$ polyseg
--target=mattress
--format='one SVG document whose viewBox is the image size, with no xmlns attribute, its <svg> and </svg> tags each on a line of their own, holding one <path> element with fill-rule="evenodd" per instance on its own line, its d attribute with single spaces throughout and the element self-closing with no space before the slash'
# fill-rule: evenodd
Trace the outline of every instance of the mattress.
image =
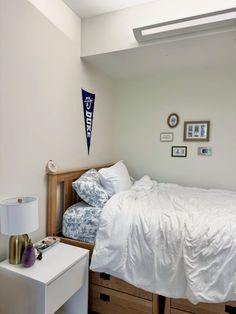
<svg viewBox="0 0 236 314">
<path fill-rule="evenodd" d="M 99 223 L 99 220 L 102 209 L 97 207 L 93 207 L 89 205 L 84 202 L 80 202 L 73 205 L 66 210 L 63 216 L 62 231 L 63 235 L 70 238 L 90 243 L 94 243 L 95 241 L 97 231 Z"/>
</svg>

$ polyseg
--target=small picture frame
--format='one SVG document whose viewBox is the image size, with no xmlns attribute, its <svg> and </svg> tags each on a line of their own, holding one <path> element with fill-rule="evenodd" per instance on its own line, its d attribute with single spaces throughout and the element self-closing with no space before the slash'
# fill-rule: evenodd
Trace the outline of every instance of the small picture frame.
<svg viewBox="0 0 236 314">
<path fill-rule="evenodd" d="M 172 142 L 174 138 L 174 134 L 171 132 L 164 132 L 160 133 L 160 141 L 163 142 Z"/>
<path fill-rule="evenodd" d="M 173 157 L 187 157 L 187 146 L 172 146 L 171 155 Z"/>
<path fill-rule="evenodd" d="M 176 113 L 172 113 L 168 116 L 167 120 L 167 124 L 168 122 L 169 127 L 173 128 L 177 126 L 179 122 L 179 117 Z"/>
<path fill-rule="evenodd" d="M 210 121 L 185 121 L 184 124 L 184 141 L 209 141 L 210 133 Z"/>
</svg>

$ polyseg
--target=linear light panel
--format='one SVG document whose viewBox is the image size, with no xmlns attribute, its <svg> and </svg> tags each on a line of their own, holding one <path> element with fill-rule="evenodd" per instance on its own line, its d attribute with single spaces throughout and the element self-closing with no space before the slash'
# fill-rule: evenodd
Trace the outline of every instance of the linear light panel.
<svg viewBox="0 0 236 314">
<path fill-rule="evenodd" d="M 208 30 L 234 25 L 236 26 L 236 7 L 228 9 L 214 12 L 175 20 L 165 22 L 137 28 L 134 28 L 133 31 L 135 37 L 138 42 L 143 42 L 158 39 L 187 34 L 202 31 Z"/>
</svg>

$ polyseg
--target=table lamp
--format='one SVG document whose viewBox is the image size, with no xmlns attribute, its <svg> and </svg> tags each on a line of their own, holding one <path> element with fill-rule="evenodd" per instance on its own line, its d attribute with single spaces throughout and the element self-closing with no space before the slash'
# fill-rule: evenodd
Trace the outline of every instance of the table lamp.
<svg viewBox="0 0 236 314">
<path fill-rule="evenodd" d="M 12 198 L 1 201 L 0 206 L 1 228 L 1 233 L 3 234 L 10 235 L 9 244 L 9 264 L 20 264 L 23 252 L 28 243 L 29 236 L 26 234 L 35 231 L 38 227 L 38 199 L 35 197 L 15 197 L 17 198 Z"/>
</svg>

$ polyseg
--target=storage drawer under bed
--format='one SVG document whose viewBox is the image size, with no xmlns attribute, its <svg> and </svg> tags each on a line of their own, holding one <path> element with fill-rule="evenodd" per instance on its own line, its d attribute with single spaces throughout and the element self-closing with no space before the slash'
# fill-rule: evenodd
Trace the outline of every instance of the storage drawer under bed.
<svg viewBox="0 0 236 314">
<path fill-rule="evenodd" d="M 198 314 L 225 314 L 229 313 L 232 314 L 236 314 L 236 302 L 216 303 L 199 303 L 195 305 L 188 301 L 189 300 L 181 299 L 171 299 L 171 314 L 183 314 L 187 313 Z M 173 312 L 177 310 L 179 311 L 177 312 Z"/>
<path fill-rule="evenodd" d="M 89 309 L 94 312 L 102 314 L 152 314 L 152 301 L 144 299 L 137 297 L 111 289 L 100 286 L 94 284 L 90 284 L 89 295 Z"/>
<path fill-rule="evenodd" d="M 132 295 L 145 299 L 152 301 L 152 293 L 150 293 L 144 290 L 137 288 L 130 284 L 124 281 L 113 276 L 107 275 L 109 274 L 94 272 L 90 271 L 89 275 L 90 277 L 90 283 L 93 284 L 99 285 L 104 287 L 112 289 Z"/>
<path fill-rule="evenodd" d="M 170 314 L 191 314 L 193 313 L 179 310 L 172 308 L 170 312 Z"/>
</svg>

